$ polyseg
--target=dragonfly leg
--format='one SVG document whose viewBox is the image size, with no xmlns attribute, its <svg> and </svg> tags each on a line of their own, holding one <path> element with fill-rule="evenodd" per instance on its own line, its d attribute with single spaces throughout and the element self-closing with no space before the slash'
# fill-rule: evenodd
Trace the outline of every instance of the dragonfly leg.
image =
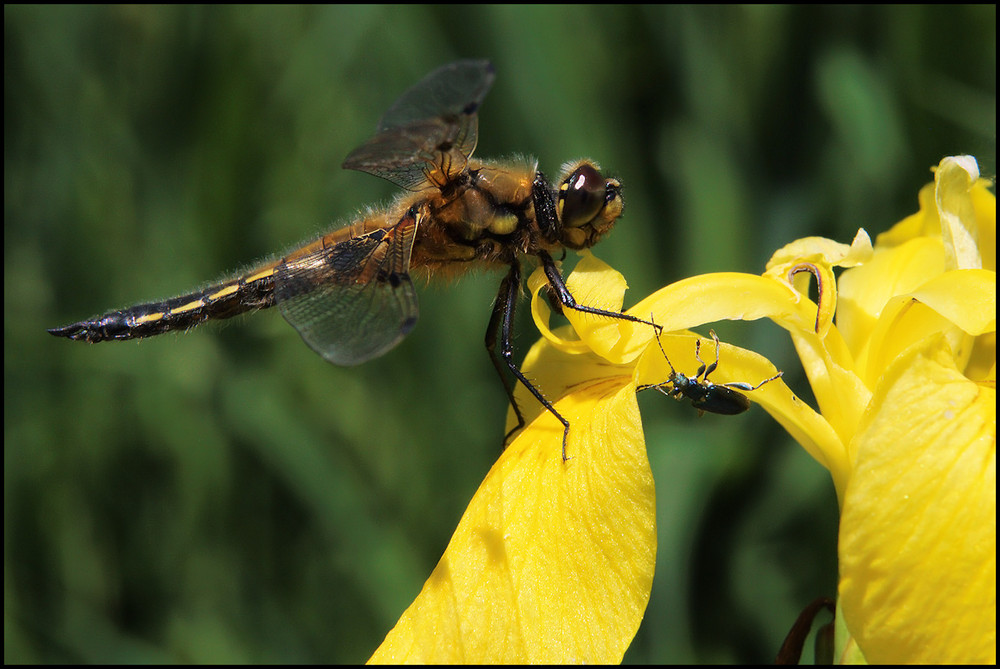
<svg viewBox="0 0 1000 669">
<path fill-rule="evenodd" d="M 549 253 L 541 250 L 538 254 L 548 281 L 551 292 L 559 302 L 563 308 L 568 308 L 580 312 L 643 324 L 650 325 L 659 333 L 663 328 L 654 322 L 645 320 L 631 315 L 578 304 L 568 289 L 557 265 Z"/>
<path fill-rule="evenodd" d="M 549 400 L 530 382 L 517 365 L 513 358 L 513 346 L 511 340 L 511 333 L 516 301 L 520 286 L 521 273 L 519 261 L 511 262 L 510 271 L 501 283 L 485 337 L 486 348 L 500 377 L 519 423 L 505 436 L 504 443 L 517 431 L 524 427 L 525 419 L 515 399 L 513 389 L 505 372 L 505 368 L 532 393 L 535 398 L 563 424 L 562 456 L 564 461 L 568 460 L 567 449 L 569 422 L 557 411 Z M 496 347 L 498 333 L 500 349 L 498 354 Z"/>
</svg>

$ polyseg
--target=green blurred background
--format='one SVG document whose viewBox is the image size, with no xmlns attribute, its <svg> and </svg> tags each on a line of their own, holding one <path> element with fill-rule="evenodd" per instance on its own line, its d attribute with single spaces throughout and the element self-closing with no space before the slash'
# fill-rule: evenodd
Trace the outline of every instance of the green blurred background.
<svg viewBox="0 0 1000 669">
<path fill-rule="evenodd" d="M 5 7 L 4 284 L 4 662 L 360 662 L 368 657 L 429 576 L 469 498 L 498 454 L 507 406 L 481 342 L 500 276 L 483 275 L 421 289 L 421 323 L 405 342 L 384 358 L 350 370 L 327 365 L 274 311 L 143 342 L 89 346 L 52 338 L 43 331 L 116 307 L 178 294 L 303 240 L 396 193 L 389 183 L 338 167 L 400 93 L 437 66 L 460 57 L 493 59 L 498 79 L 481 110 L 479 157 L 533 153 L 551 176 L 565 160 L 588 155 L 625 183 L 626 216 L 596 253 L 622 271 L 630 282 L 629 305 L 662 285 L 694 274 L 725 270 L 759 273 L 774 249 L 802 235 L 825 235 L 848 243 L 859 226 L 875 234 L 916 209 L 916 193 L 945 154 L 974 153 L 985 175 L 995 175 L 996 6 L 792 8 L 476 7 Z M 691 408 L 646 392 L 640 399 L 658 495 L 659 562 L 648 612 L 627 662 L 770 662 L 799 610 L 816 596 L 836 593 L 836 500 L 829 477 L 758 408 L 740 417 L 697 416 Z M 723 338 L 768 354 L 802 396 L 810 397 L 787 337 L 770 323 L 716 325 Z M 521 309 L 519 356 L 538 335 Z"/>
</svg>

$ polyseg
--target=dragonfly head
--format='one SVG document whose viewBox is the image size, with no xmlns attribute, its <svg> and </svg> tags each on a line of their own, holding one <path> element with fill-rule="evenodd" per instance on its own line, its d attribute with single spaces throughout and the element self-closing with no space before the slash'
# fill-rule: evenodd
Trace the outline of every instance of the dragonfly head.
<svg viewBox="0 0 1000 669">
<path fill-rule="evenodd" d="M 561 244 L 572 249 L 589 248 L 599 241 L 611 228 L 623 211 L 624 205 L 620 181 L 602 176 L 596 163 L 586 159 L 569 163 L 565 166 L 558 190 L 557 212 L 561 225 Z"/>
</svg>

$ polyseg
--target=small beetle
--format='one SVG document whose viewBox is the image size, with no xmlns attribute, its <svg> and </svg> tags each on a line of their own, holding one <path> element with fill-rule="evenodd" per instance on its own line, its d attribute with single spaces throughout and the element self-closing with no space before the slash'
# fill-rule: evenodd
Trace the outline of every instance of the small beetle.
<svg viewBox="0 0 1000 669">
<path fill-rule="evenodd" d="M 665 395 L 672 396 L 679 400 L 686 398 L 690 400 L 693 407 L 699 409 L 699 415 L 708 412 L 725 415 L 733 415 L 745 412 L 750 408 L 750 400 L 738 391 L 753 391 L 783 375 L 782 371 L 754 386 L 743 382 L 735 382 L 716 384 L 709 381 L 708 376 L 719 366 L 719 340 L 715 332 L 710 330 L 710 334 L 716 345 L 716 361 L 708 366 L 700 359 L 700 348 L 701 340 L 696 340 L 695 356 L 700 365 L 695 377 L 690 377 L 676 371 L 663 348 L 658 333 L 657 341 L 661 351 L 672 371 L 666 381 L 660 383 L 640 386 L 640 390 L 652 387 Z M 670 389 L 663 388 L 669 384 Z"/>
</svg>

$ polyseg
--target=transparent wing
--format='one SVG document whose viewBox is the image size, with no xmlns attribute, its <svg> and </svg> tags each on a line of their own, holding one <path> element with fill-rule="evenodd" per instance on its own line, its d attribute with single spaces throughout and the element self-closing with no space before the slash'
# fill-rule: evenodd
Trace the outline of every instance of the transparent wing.
<svg viewBox="0 0 1000 669">
<path fill-rule="evenodd" d="M 379 123 L 376 132 L 381 133 L 432 118 L 475 114 L 493 83 L 495 74 L 492 64 L 486 60 L 461 60 L 443 66 L 430 73 L 404 93 L 385 113 Z"/>
<path fill-rule="evenodd" d="M 492 85 L 495 76 L 491 62 L 483 60 L 463 60 L 446 65 L 429 74 L 400 97 L 384 115 L 379 123 L 374 137 L 350 153 L 343 163 L 343 168 L 358 170 L 381 177 L 409 190 L 419 190 L 432 186 L 442 186 L 464 169 L 477 144 L 478 124 L 477 110 Z"/>
<path fill-rule="evenodd" d="M 275 297 L 282 314 L 310 347 L 328 361 L 341 366 L 353 366 L 382 355 L 397 345 L 415 326 L 418 316 L 418 305 L 415 291 L 408 273 L 410 255 L 419 214 L 414 206 L 392 228 L 376 230 L 278 265 L 275 270 Z"/>
</svg>

